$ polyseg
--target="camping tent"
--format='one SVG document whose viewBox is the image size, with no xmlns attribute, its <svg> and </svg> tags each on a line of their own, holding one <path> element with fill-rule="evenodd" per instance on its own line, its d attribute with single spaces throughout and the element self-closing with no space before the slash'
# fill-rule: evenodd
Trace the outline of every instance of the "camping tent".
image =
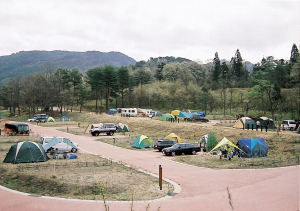
<svg viewBox="0 0 300 211">
<path fill-rule="evenodd" d="M 248 117 L 241 117 L 243 118 L 239 118 L 235 123 L 233 127 L 235 128 L 248 129 L 248 128 L 251 129 L 253 125 L 254 130 L 255 128 L 256 130 L 256 125 L 255 121 Z"/>
<path fill-rule="evenodd" d="M 225 137 L 210 151 L 213 151 L 217 149 L 218 148 L 226 146 L 231 147 L 233 147 L 239 149 L 239 147 L 235 145 Z"/>
<path fill-rule="evenodd" d="M 47 122 L 55 122 L 55 119 L 52 117 L 48 117 Z"/>
<path fill-rule="evenodd" d="M 46 154 L 43 148 L 40 144 L 33 142 L 26 141 L 24 142 L 20 142 L 16 144 L 12 145 L 3 162 L 8 163 L 20 163 L 39 162 L 43 162 L 48 160 L 49 159 Z"/>
<path fill-rule="evenodd" d="M 141 136 L 138 136 L 132 145 L 132 147 L 138 148 L 142 148 L 153 147 L 153 143 L 151 139 L 144 135 L 139 135 Z"/>
<path fill-rule="evenodd" d="M 128 125 L 120 123 L 117 125 L 117 132 L 129 132 L 129 129 Z"/>
<path fill-rule="evenodd" d="M 169 121 L 171 119 L 175 119 L 175 118 L 172 114 L 166 113 L 168 114 L 163 114 L 160 119 L 162 121 Z"/>
<path fill-rule="evenodd" d="M 178 116 L 179 117 L 185 118 L 189 119 L 192 118 L 193 114 L 189 112 L 180 112 Z"/>
<path fill-rule="evenodd" d="M 244 151 L 241 154 L 240 152 L 241 157 L 249 157 L 247 158 L 254 157 L 266 157 L 268 152 L 268 147 L 264 139 L 262 138 L 245 138 L 247 139 L 242 139 L 238 141 L 237 146 Z"/>
<path fill-rule="evenodd" d="M 192 112 L 192 114 L 195 114 L 200 115 L 204 117 L 206 116 L 206 113 L 201 111 L 195 111 L 197 112 Z"/>
<path fill-rule="evenodd" d="M 164 138 L 164 139 L 169 140 L 174 140 L 178 142 L 179 143 L 183 142 L 182 141 L 182 140 L 179 136 L 174 133 L 170 133 L 169 135 Z"/>
<path fill-rule="evenodd" d="M 174 116 L 178 116 L 180 112 L 179 110 L 174 110 L 170 113 Z"/>
<path fill-rule="evenodd" d="M 274 122 L 273 120 L 267 117 L 260 117 L 258 121 L 259 121 L 261 126 L 265 127 L 267 126 L 269 128 L 273 128 L 275 127 Z"/>
<path fill-rule="evenodd" d="M 52 147 L 61 142 L 62 141 L 73 148 L 77 150 L 78 150 L 78 147 L 73 144 L 70 140 L 66 139 L 60 140 L 54 137 L 50 142 L 43 146 L 43 148 L 45 151 L 46 152 Z"/>
<path fill-rule="evenodd" d="M 112 115 L 116 114 L 117 113 L 117 109 L 108 109 L 107 114 Z"/>
<path fill-rule="evenodd" d="M 70 118 L 68 116 L 64 115 L 60 117 L 60 121 L 64 121 L 62 122 L 66 121 L 70 121 Z"/>
</svg>

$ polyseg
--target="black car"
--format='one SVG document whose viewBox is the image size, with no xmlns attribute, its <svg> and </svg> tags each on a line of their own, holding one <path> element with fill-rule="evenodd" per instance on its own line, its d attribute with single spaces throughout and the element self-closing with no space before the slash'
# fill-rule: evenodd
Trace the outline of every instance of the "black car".
<svg viewBox="0 0 300 211">
<path fill-rule="evenodd" d="M 173 140 L 159 140 L 157 141 L 156 141 L 154 145 L 154 149 L 159 149 L 157 150 L 162 151 L 162 149 L 173 146 L 173 145 L 177 143 L 177 141 Z"/>
<path fill-rule="evenodd" d="M 172 146 L 173 147 L 164 148 L 162 151 L 163 154 L 168 155 L 172 155 L 172 156 L 184 154 L 195 154 L 200 151 L 200 146 L 195 146 L 191 144 L 183 143 L 179 143 Z"/>
<path fill-rule="evenodd" d="M 193 114 L 192 119 L 192 120 L 204 122 L 207 122 L 210 121 L 206 118 L 202 116 L 204 115 L 198 114 Z"/>
</svg>

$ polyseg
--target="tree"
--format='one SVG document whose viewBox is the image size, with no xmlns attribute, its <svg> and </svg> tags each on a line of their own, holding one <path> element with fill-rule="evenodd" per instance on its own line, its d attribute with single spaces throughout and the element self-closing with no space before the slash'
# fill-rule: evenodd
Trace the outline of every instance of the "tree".
<svg viewBox="0 0 300 211">
<path fill-rule="evenodd" d="M 121 102 L 123 109 L 124 107 L 124 90 L 129 87 L 129 72 L 127 67 L 121 67 L 120 69 L 119 67 L 118 74 L 118 79 L 119 85 L 121 92 Z"/>
<path fill-rule="evenodd" d="M 160 81 L 163 80 L 164 76 L 163 78 L 163 69 L 166 64 L 163 62 L 159 64 L 158 63 L 154 77 L 158 80 Z"/>
<path fill-rule="evenodd" d="M 226 96 L 227 80 L 227 74 L 229 73 L 229 69 L 226 63 L 227 62 L 223 62 L 221 66 L 222 76 L 222 93 L 223 103 L 224 117 L 226 113 Z"/>
<path fill-rule="evenodd" d="M 104 76 L 103 69 L 99 67 L 88 70 L 86 73 L 86 80 L 88 84 L 89 84 L 94 95 L 96 100 L 96 104 L 95 107 L 97 111 L 98 109 L 98 100 L 100 100 L 100 112 L 102 112 L 102 98 L 104 90 Z"/>
<path fill-rule="evenodd" d="M 235 86 L 238 87 L 242 87 L 245 82 L 245 77 L 247 73 L 245 69 L 243 67 L 243 60 L 240 52 L 239 49 L 237 49 L 234 57 L 232 57 L 231 62 L 232 69 L 233 73 L 233 76 L 235 80 Z"/>
<path fill-rule="evenodd" d="M 299 51 L 296 45 L 297 44 L 293 44 L 291 52 L 290 61 L 290 62 L 292 65 L 297 62 L 297 58 L 299 57 Z"/>
<path fill-rule="evenodd" d="M 103 69 L 103 79 L 105 90 L 106 109 L 106 112 L 109 108 L 109 100 L 112 94 L 113 94 L 115 93 L 112 93 L 117 91 L 117 85 L 118 87 L 117 80 L 117 74 L 115 68 L 111 66 L 105 66 Z"/>
<path fill-rule="evenodd" d="M 219 80 L 219 78 L 221 74 L 222 70 L 221 69 L 221 65 L 220 60 L 218 54 L 218 52 L 216 52 L 213 61 L 214 67 L 213 65 L 212 80 L 214 83 L 215 81 L 214 85 L 217 85 Z"/>
</svg>

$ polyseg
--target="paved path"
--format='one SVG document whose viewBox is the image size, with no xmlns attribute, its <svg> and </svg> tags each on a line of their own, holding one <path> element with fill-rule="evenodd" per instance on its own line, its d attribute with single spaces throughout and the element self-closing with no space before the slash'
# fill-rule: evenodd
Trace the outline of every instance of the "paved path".
<svg viewBox="0 0 300 211">
<path fill-rule="evenodd" d="M 78 136 L 58 131 L 53 128 L 40 127 L 32 125 L 31 129 L 40 135 L 63 136 L 67 137 L 79 144 L 82 150 L 101 155 L 105 157 L 124 162 L 132 166 L 157 174 L 159 163 L 163 168 L 163 176 L 176 182 L 181 186 L 181 192 L 175 196 L 168 199 L 152 201 L 149 205 L 145 202 L 134 202 L 134 211 L 145 210 L 148 205 L 150 210 L 173 211 L 180 210 L 194 211 L 203 210 L 264 210 L 277 211 L 288 210 L 295 211 L 300 209 L 299 183 L 300 179 L 300 166 L 294 167 L 270 169 L 243 170 L 215 169 L 202 168 L 183 164 L 172 161 L 170 157 L 166 157 L 157 152 L 129 150 L 117 147 L 97 141 L 94 141 L 94 137 Z M 0 189 L 0 211 L 19 210 L 27 211 L 56 210 L 73 210 L 105 210 L 102 202 L 91 202 L 75 200 L 63 200 L 26 196 Z M 109 202 L 110 211 L 130 211 L 130 203 Z"/>
</svg>

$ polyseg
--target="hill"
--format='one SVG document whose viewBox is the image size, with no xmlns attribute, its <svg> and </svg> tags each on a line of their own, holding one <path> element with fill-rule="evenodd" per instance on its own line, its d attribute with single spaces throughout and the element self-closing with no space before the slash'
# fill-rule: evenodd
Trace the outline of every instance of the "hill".
<svg viewBox="0 0 300 211">
<path fill-rule="evenodd" d="M 6 56 L 0 56 L 0 83 L 2 83 L 9 78 L 19 76 L 25 76 L 25 75 L 40 71 L 52 71 L 61 68 L 74 69 L 78 69 L 83 72 L 87 70 L 92 68 L 106 65 L 110 65 L 118 67 L 122 66 L 133 65 L 137 62 L 126 55 L 119 52 L 107 52 L 91 51 L 83 52 L 61 51 L 55 50 L 57 51 L 23 51 Z"/>
</svg>

